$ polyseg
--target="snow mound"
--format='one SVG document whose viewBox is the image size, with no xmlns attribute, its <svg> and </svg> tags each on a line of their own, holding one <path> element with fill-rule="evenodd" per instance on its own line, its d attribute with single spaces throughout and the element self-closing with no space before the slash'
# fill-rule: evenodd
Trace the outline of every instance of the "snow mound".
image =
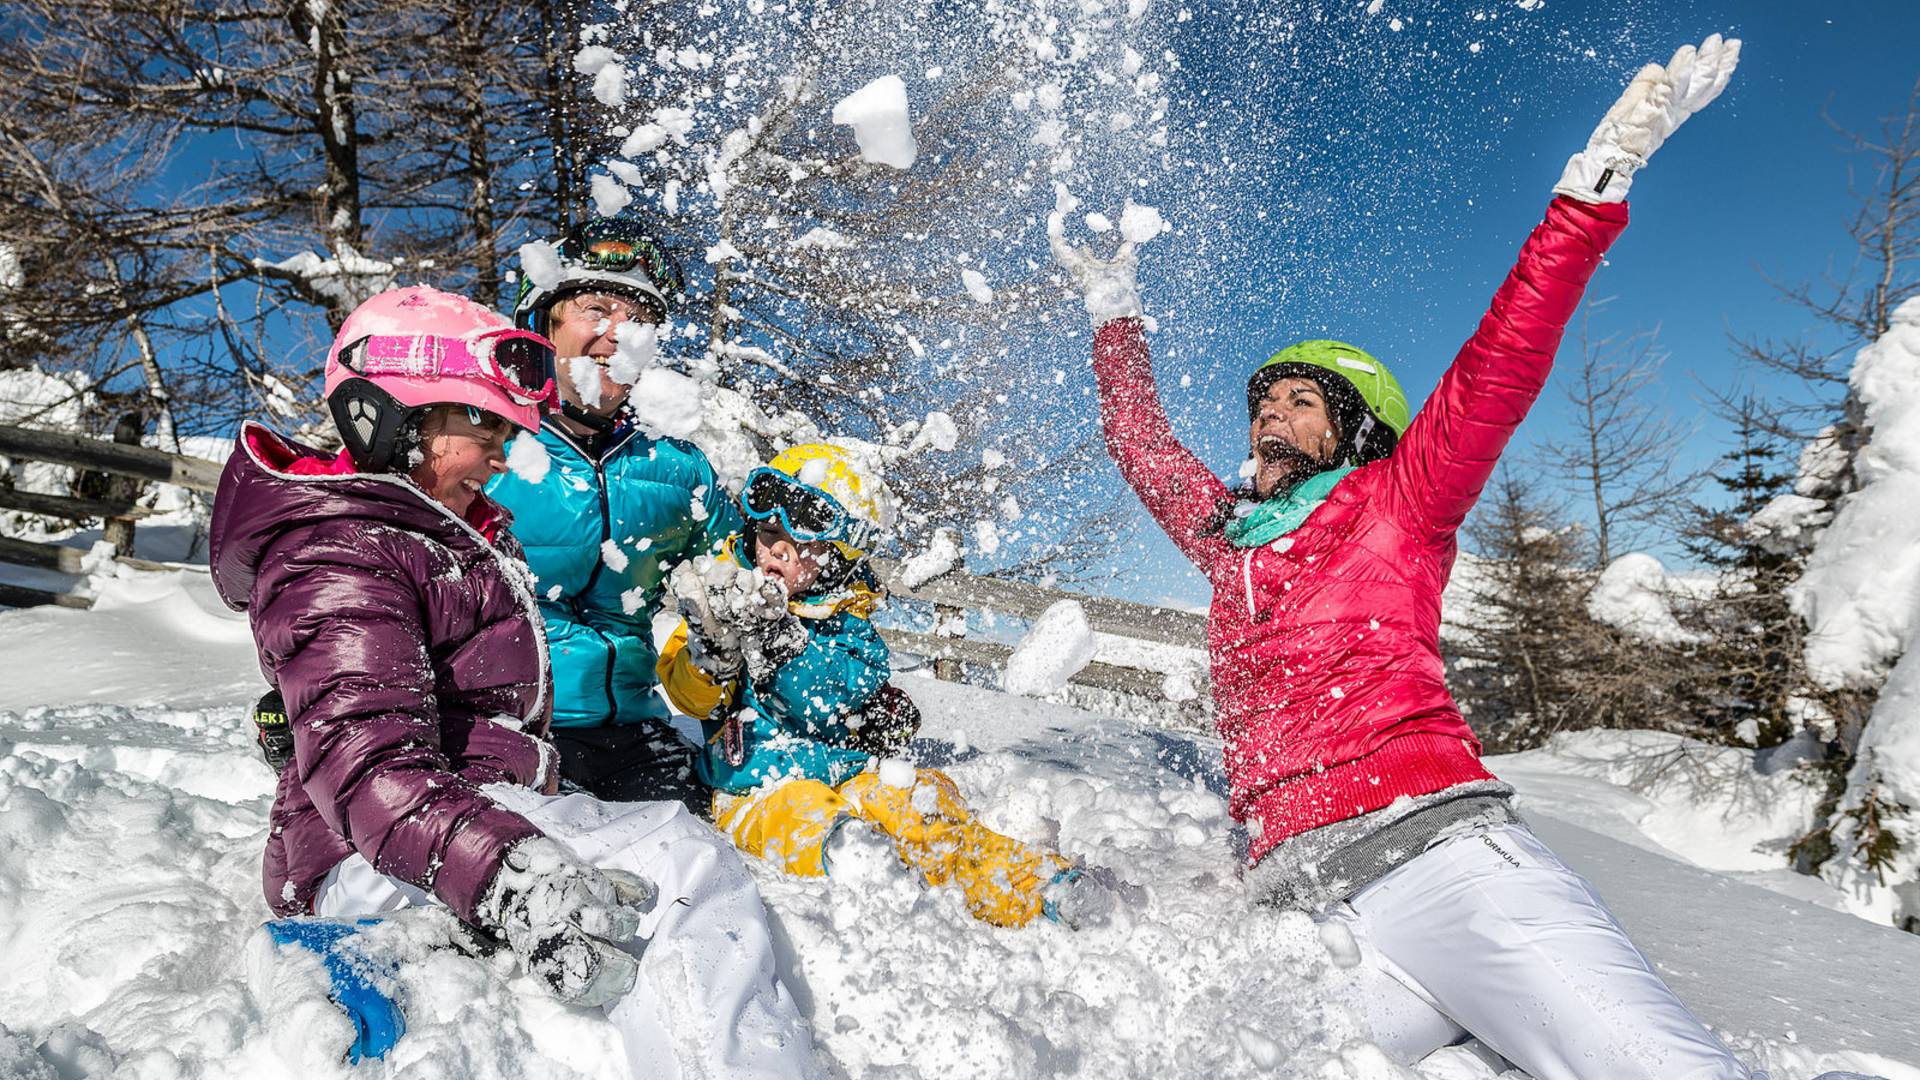
<svg viewBox="0 0 1920 1080">
<path fill-rule="evenodd" d="M 1496 1071 L 1455 1050 L 1399 1071 L 1361 1038 L 1347 1005 L 1354 986 L 1309 918 L 1251 906 L 1237 876 L 1217 740 L 903 673 L 897 677 L 926 714 L 911 757 L 948 773 L 989 827 L 1113 870 L 1145 891 L 1110 927 L 1073 934 L 1050 924 L 1000 931 L 973 921 L 954 887 L 929 888 L 900 874 L 855 882 L 791 877 L 747 860 L 777 928 L 780 962 L 836 1076 L 957 1079 L 1071 1075 L 1306 1080 L 1495 1080 Z M 204 574 L 163 581 L 146 602 L 104 611 L 0 611 L 0 654 L 20 662 L 0 684 L 0 966 L 0 1075 L 350 1078 L 340 1054 L 344 1027 L 316 964 L 267 948 L 258 874 L 273 780 L 251 743 L 243 710 L 260 685 L 244 622 L 209 601 Z M 1675 749 L 1671 736 L 1598 733 L 1490 764 L 1516 782 L 1534 827 L 1602 892 L 1683 999 L 1751 1062 L 1786 1080 L 1842 1067 L 1899 1080 L 1919 1080 L 1920 940 L 1675 861 L 1635 825 L 1664 830 L 1685 785 L 1621 777 L 1616 760 L 1628 751 Z M 428 910 L 381 925 L 380 952 L 403 960 L 394 978 L 410 1027 L 381 1072 L 465 1080 L 617 1074 L 623 1057 L 604 1017 L 557 1004 L 503 956 L 480 960 L 440 947 L 451 926 Z M 1721 840 L 1691 848 L 1690 858 L 1734 856 L 1778 825 L 1765 807 L 1732 817 Z M 1711 748 L 1710 761 L 1740 766 L 1745 752 Z M 1779 800 L 1775 779 L 1760 779 L 1754 801 Z M 1679 832 L 1712 822 L 1709 797 Z"/>
<path fill-rule="evenodd" d="M 1051 605 L 1033 622 L 1007 661 L 1003 683 L 1008 692 L 1025 696 L 1042 696 L 1060 691 L 1093 660 L 1096 649 L 1095 635 L 1082 607 L 1076 600 L 1062 600 Z"/>
<path fill-rule="evenodd" d="M 835 104 L 831 116 L 833 124 L 852 127 L 863 160 L 903 170 L 912 167 L 919 153 L 912 130 L 905 84 L 898 75 L 886 75 L 874 80 Z"/>
<path fill-rule="evenodd" d="M 1676 591 L 1664 565 L 1655 557 L 1642 553 L 1629 553 L 1613 560 L 1604 570 L 1586 598 L 1587 612 L 1598 622 L 1615 627 L 1644 640 L 1667 644 L 1686 644 L 1701 641 L 1701 636 L 1682 627 L 1674 616 L 1670 602 Z"/>
</svg>

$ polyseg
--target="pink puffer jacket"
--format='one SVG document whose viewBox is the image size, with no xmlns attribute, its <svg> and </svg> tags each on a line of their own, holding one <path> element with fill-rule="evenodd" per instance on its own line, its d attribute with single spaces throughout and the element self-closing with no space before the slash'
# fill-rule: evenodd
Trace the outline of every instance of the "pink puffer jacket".
<svg viewBox="0 0 1920 1080">
<path fill-rule="evenodd" d="M 1138 320 L 1117 320 L 1099 328 L 1093 355 L 1107 445 L 1124 476 L 1162 528 L 1211 581 L 1208 649 L 1234 817 L 1248 826 L 1253 862 L 1291 835 L 1380 809 L 1396 799 L 1491 777 L 1479 762 L 1479 746 L 1446 688 L 1439 646 L 1440 598 L 1456 557 L 1456 532 L 1484 486 L 1509 438 L 1539 394 L 1567 323 L 1602 255 L 1627 224 L 1625 204 L 1593 205 L 1556 198 L 1480 323 L 1388 459 L 1354 470 L 1294 532 L 1264 547 L 1237 549 L 1217 530 L 1231 494 L 1220 480 L 1176 440 L 1157 397 L 1147 346 Z"/>
</svg>

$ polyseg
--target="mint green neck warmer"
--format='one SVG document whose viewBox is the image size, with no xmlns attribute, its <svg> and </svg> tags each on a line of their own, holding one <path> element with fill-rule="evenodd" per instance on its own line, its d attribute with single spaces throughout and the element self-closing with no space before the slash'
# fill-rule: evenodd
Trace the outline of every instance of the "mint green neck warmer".
<svg viewBox="0 0 1920 1080">
<path fill-rule="evenodd" d="M 1331 491 L 1342 479 L 1354 470 L 1354 466 L 1341 466 L 1313 475 L 1283 494 L 1278 494 L 1257 505 L 1246 515 L 1233 518 L 1225 527 L 1224 534 L 1233 545 L 1243 548 L 1257 547 L 1271 542 L 1293 531 L 1318 507 L 1325 502 Z"/>
</svg>

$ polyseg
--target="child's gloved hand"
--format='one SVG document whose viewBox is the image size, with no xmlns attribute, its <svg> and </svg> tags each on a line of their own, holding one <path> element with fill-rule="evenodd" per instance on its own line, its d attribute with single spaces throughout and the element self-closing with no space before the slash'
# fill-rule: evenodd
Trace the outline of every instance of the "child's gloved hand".
<svg viewBox="0 0 1920 1080">
<path fill-rule="evenodd" d="M 678 610 L 688 626 L 688 656 L 693 665 L 718 682 L 725 682 L 738 676 L 742 662 L 739 633 L 716 617 L 707 604 L 707 587 L 700 561 L 715 562 L 709 555 L 686 561 L 675 565 L 668 575 L 668 590 L 673 596 Z"/>
<path fill-rule="evenodd" d="M 805 652 L 810 640 L 806 627 L 799 617 L 783 610 L 781 618 L 742 631 L 741 640 L 743 658 L 748 678 L 758 691 L 770 685 L 779 668 Z"/>
<path fill-rule="evenodd" d="M 755 569 L 715 559 L 701 571 L 706 605 L 714 620 L 744 633 L 788 615 L 786 588 L 782 582 Z"/>
<path fill-rule="evenodd" d="M 504 941 L 561 1001 L 580 1006 L 606 1006 L 619 999 L 631 988 L 637 975 L 637 957 L 620 947 L 636 939 L 643 915 L 658 899 L 653 883 L 625 871 L 597 869 L 582 862 L 553 840 L 534 836 L 510 847 L 475 912 L 476 923 Z"/>
<path fill-rule="evenodd" d="M 1554 192 L 1590 203 L 1625 201 L 1633 175 L 1682 123 L 1715 99 L 1726 86 L 1739 60 L 1741 41 L 1714 34 L 1697 46 L 1683 45 L 1666 65 L 1649 64 L 1641 69 L 1592 134 L 1586 147 L 1570 159 Z"/>
<path fill-rule="evenodd" d="M 899 756 L 908 746 L 921 726 L 921 713 L 911 697 L 897 687 L 888 684 L 881 687 L 858 711 L 847 718 L 846 723 L 853 733 L 846 743 L 847 747 L 881 757 Z"/>
</svg>

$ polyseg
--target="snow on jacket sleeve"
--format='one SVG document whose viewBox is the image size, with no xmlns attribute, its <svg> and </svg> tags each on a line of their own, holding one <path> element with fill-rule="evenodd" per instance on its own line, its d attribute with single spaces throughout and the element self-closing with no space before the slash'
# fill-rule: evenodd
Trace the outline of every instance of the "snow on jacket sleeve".
<svg viewBox="0 0 1920 1080">
<path fill-rule="evenodd" d="M 844 613 L 821 620 L 810 620 L 807 649 L 777 669 L 768 687 L 755 687 L 757 702 L 790 730 L 830 732 L 835 735 L 845 734 L 844 718 L 859 709 L 885 684 L 890 672 L 890 651 L 878 632 L 866 618 Z"/>
<path fill-rule="evenodd" d="M 1386 462 L 1389 491 L 1399 513 L 1420 537 L 1438 542 L 1450 540 L 1478 498 L 1508 440 L 1542 390 L 1563 333 L 1603 255 L 1628 222 L 1625 203 L 1594 205 L 1558 196 L 1550 205 L 1544 221 L 1533 231 L 1473 336 L 1467 341 Z"/>
<path fill-rule="evenodd" d="M 1140 319 L 1110 320 L 1095 333 L 1093 366 L 1098 385 L 1103 432 L 1110 455 L 1151 515 L 1187 557 L 1205 572 L 1228 545 L 1220 535 L 1202 533 L 1202 527 L 1229 496 L 1226 486 L 1176 439 L 1155 388 L 1150 356 Z"/>
<path fill-rule="evenodd" d="M 539 831 L 524 819 L 492 802 L 470 781 L 455 774 L 441 746 L 433 667 L 427 651 L 422 598 L 394 560 L 382 558 L 381 546 L 297 531 L 264 558 L 252 595 L 257 624 L 280 627 L 265 647 L 292 721 L 299 782 L 326 824 L 381 872 L 434 891 L 455 913 L 468 920 L 507 847 Z"/>
</svg>

